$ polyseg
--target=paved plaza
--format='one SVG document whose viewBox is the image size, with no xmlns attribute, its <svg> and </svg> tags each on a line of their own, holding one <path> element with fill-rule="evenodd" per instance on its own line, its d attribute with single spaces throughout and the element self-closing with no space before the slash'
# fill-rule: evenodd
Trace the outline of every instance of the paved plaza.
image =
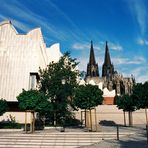
<svg viewBox="0 0 148 148">
<path fill-rule="evenodd" d="M 66 128 L 65 132 L 60 132 L 60 130 L 52 129 L 45 130 L 41 131 L 34 131 L 36 132 L 32 134 L 30 133 L 26 134 L 24 131 L 20 130 L 11 130 L 13 131 L 7 130 L 0 130 L 0 147 L 3 148 L 14 148 L 12 147 L 19 148 L 72 148 L 81 147 L 86 148 L 84 147 L 91 148 L 98 148 L 96 147 L 107 148 L 122 147 L 122 143 L 126 144 L 127 146 L 128 142 L 133 143 L 139 141 L 141 145 L 141 147 L 148 146 L 146 141 L 146 137 L 142 136 L 143 131 L 142 130 L 138 133 L 135 129 L 129 131 L 127 130 L 120 130 L 120 137 L 119 135 L 120 140 L 119 141 L 115 140 L 117 139 L 117 134 L 115 130 L 96 132 L 89 132 L 83 131 L 79 129 L 70 129 Z M 128 138 L 131 137 L 130 139 Z"/>
</svg>

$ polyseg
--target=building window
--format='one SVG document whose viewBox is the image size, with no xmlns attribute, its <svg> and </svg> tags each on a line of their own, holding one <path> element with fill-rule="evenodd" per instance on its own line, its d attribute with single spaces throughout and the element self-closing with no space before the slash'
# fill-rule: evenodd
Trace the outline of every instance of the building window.
<svg viewBox="0 0 148 148">
<path fill-rule="evenodd" d="M 30 78 L 29 89 L 36 89 L 37 84 L 39 79 L 38 73 L 30 73 Z"/>
</svg>

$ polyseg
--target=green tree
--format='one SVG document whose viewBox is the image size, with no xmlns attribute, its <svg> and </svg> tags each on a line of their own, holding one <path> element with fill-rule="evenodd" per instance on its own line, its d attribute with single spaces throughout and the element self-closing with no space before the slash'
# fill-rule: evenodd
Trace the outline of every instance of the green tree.
<svg viewBox="0 0 148 148">
<path fill-rule="evenodd" d="M 48 101 L 46 96 L 42 93 L 37 90 L 32 90 L 32 89 L 27 91 L 23 89 L 22 93 L 19 94 L 19 96 L 17 96 L 18 101 L 19 105 L 19 108 L 24 111 L 29 110 L 30 110 L 41 113 L 41 114 L 45 114 L 45 113 L 50 111 L 51 109 L 51 105 L 49 101 Z"/>
<path fill-rule="evenodd" d="M 116 100 L 117 106 L 119 109 L 123 109 L 124 112 L 128 112 L 129 118 L 129 126 L 132 126 L 133 125 L 132 112 L 138 109 L 137 107 L 138 99 L 135 95 L 122 95 L 124 96 L 119 96 L 115 99 L 118 99 Z"/>
<path fill-rule="evenodd" d="M 75 92 L 74 103 L 77 107 L 81 109 L 85 109 L 90 110 L 99 105 L 102 104 L 103 99 L 102 94 L 103 96 L 103 92 L 97 87 L 99 86 L 96 86 L 88 84 L 89 85 L 82 85 L 78 86 L 78 87 Z"/>
<path fill-rule="evenodd" d="M 145 109 L 146 120 L 146 124 L 148 124 L 148 117 L 147 113 L 148 103 L 148 81 L 143 84 L 141 83 L 137 83 L 134 87 L 133 89 L 133 93 L 138 99 L 138 101 L 137 108 L 141 109 L 139 108 Z"/>
<path fill-rule="evenodd" d="M 8 109 L 7 101 L 3 99 L 0 99 L 0 116 L 4 114 L 2 113 L 5 113 Z"/>
<path fill-rule="evenodd" d="M 42 93 L 43 91 L 49 99 L 53 107 L 53 111 L 50 114 L 51 117 L 54 125 L 58 123 L 59 122 L 60 123 L 63 117 L 65 118 L 70 116 L 69 106 L 71 105 L 72 107 L 72 98 L 75 86 L 76 88 L 77 86 L 77 78 L 79 74 L 77 70 L 76 71 L 76 66 L 79 64 L 75 61 L 77 60 L 70 57 L 70 53 L 66 52 L 60 59 L 59 62 L 55 63 L 53 62 L 48 65 L 47 68 L 42 70 L 42 69 L 39 70 L 40 74 L 40 82 L 39 89 Z"/>
<path fill-rule="evenodd" d="M 17 96 L 18 101 L 19 105 L 19 108 L 24 111 L 29 111 L 33 114 L 33 118 L 31 122 L 32 132 L 34 131 L 34 127 L 35 121 L 34 112 L 40 112 L 38 113 L 44 115 L 49 112 L 50 112 L 52 106 L 51 105 L 46 96 L 42 93 L 37 90 L 32 90 L 32 89 L 27 91 L 23 89 L 22 93 L 19 94 L 19 96 Z M 25 131 L 26 129 L 26 122 L 25 124 Z M 26 120 L 26 115 L 25 117 L 25 122 Z"/>
<path fill-rule="evenodd" d="M 85 110 L 85 114 L 86 114 L 86 110 L 89 110 L 90 112 L 90 119 L 91 129 L 92 131 L 92 126 L 91 113 L 91 109 L 92 109 L 101 104 L 102 104 L 103 99 L 102 94 L 103 96 L 103 92 L 97 87 L 99 86 L 94 86 L 89 84 L 87 85 L 81 85 L 77 87 L 79 88 L 76 88 L 75 93 L 74 102 L 75 106 L 81 109 L 84 109 Z M 85 123 L 86 121 L 86 115 L 85 117 Z"/>
</svg>

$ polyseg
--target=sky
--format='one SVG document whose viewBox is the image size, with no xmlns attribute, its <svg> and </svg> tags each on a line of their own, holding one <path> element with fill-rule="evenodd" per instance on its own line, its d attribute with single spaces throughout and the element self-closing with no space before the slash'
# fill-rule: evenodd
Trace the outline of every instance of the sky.
<svg viewBox="0 0 148 148">
<path fill-rule="evenodd" d="M 108 40 L 109 51 L 110 49 L 111 60 L 114 65 L 115 70 L 122 74 L 126 77 L 129 76 L 134 75 L 136 82 L 144 82 L 148 80 L 148 12 L 148 0 L 0 0 L 0 21 L 11 20 L 16 29 L 20 33 L 26 33 L 31 30 L 40 26 L 45 42 L 48 47 L 55 43 L 60 43 L 61 52 L 63 53 L 67 51 L 71 52 L 71 56 L 76 59 L 80 62 L 79 69 L 86 71 L 89 59 L 90 45 L 91 39 L 93 42 L 96 61 L 99 66 L 99 70 L 100 76 L 102 73 L 102 65 L 104 61 L 105 43 Z"/>
</svg>

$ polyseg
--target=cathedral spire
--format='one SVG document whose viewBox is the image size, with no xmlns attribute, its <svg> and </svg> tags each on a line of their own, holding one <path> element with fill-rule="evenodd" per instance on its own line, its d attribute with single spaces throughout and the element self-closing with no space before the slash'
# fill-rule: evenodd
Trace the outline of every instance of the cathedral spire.
<svg viewBox="0 0 148 148">
<path fill-rule="evenodd" d="M 109 52 L 108 43 L 106 40 L 105 54 L 104 62 L 102 70 L 102 77 L 107 77 L 107 78 L 111 77 L 114 73 L 114 67 L 112 63 L 111 65 L 110 53 Z"/>
<path fill-rule="evenodd" d="M 91 64 L 95 64 L 96 63 L 95 58 L 93 46 L 93 42 L 91 41 L 90 54 L 89 63 Z"/>
<path fill-rule="evenodd" d="M 105 54 L 104 64 L 108 66 L 112 65 L 111 64 L 110 55 L 108 46 L 108 42 L 106 41 Z"/>
<path fill-rule="evenodd" d="M 89 62 L 87 65 L 87 75 L 85 76 L 95 77 L 99 76 L 98 68 L 98 64 L 96 64 L 94 50 L 93 46 L 93 42 L 91 41 L 90 53 Z"/>
</svg>

